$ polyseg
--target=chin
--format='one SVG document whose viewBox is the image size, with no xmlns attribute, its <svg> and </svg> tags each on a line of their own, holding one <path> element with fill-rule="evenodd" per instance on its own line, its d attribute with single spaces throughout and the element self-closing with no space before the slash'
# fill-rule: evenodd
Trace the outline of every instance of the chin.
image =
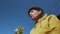
<svg viewBox="0 0 60 34">
<path fill-rule="evenodd" d="M 36 18 L 32 18 L 33 21 L 36 21 Z"/>
</svg>

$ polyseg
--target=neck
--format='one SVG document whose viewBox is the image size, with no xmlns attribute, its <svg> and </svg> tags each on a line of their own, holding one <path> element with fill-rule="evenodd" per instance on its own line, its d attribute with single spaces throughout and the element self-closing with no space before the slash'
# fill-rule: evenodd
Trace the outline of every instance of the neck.
<svg viewBox="0 0 60 34">
<path fill-rule="evenodd" d="M 40 19 L 38 18 L 35 20 L 38 21 Z"/>
<path fill-rule="evenodd" d="M 34 21 L 38 21 L 39 20 L 39 16 L 38 18 L 33 19 Z"/>
</svg>

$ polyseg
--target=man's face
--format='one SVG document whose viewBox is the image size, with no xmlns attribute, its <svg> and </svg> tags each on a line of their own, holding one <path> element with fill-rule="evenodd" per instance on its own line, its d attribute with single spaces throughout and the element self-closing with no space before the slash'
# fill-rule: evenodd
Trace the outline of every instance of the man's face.
<svg viewBox="0 0 60 34">
<path fill-rule="evenodd" d="M 31 10 L 29 15 L 31 16 L 32 20 L 36 20 L 38 17 L 39 19 L 39 17 L 41 13 L 41 11 L 35 10 Z"/>
</svg>

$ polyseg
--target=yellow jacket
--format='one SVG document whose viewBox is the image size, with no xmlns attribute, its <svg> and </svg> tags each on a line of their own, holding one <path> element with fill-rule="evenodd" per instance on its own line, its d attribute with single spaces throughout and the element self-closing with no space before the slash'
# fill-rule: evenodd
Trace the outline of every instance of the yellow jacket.
<svg viewBox="0 0 60 34">
<path fill-rule="evenodd" d="M 38 21 L 35 25 L 35 27 L 31 30 L 30 34 L 60 34 L 60 22 L 55 15 L 50 15 L 49 17 L 46 13 L 42 18 L 38 20 Z"/>
</svg>

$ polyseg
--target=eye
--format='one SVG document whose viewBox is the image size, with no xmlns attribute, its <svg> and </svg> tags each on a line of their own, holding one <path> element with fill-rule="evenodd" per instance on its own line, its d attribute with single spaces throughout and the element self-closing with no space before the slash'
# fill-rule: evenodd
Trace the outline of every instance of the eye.
<svg viewBox="0 0 60 34">
<path fill-rule="evenodd" d="M 29 11 L 32 13 L 33 13 L 33 11 Z"/>
</svg>

